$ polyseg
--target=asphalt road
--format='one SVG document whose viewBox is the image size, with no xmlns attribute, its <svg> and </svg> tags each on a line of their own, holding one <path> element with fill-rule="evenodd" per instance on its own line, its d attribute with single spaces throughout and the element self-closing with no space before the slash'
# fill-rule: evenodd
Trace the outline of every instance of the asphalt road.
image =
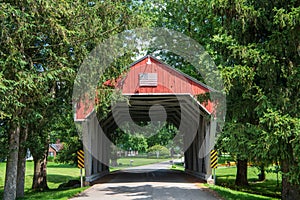
<svg viewBox="0 0 300 200">
<path fill-rule="evenodd" d="M 218 198 L 206 189 L 200 187 L 196 185 L 197 180 L 194 178 L 179 171 L 169 170 L 170 164 L 167 162 L 132 168 L 116 172 L 105 177 L 99 183 L 94 185 L 76 197 L 72 198 L 72 200 L 112 200 L 217 200 Z"/>
</svg>

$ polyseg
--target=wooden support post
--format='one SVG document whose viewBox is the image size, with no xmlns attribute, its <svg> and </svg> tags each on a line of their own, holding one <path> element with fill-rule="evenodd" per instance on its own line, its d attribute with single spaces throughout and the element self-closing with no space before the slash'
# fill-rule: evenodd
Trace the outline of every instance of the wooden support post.
<svg viewBox="0 0 300 200">
<path fill-rule="evenodd" d="M 214 167 L 213 171 L 214 177 L 214 185 L 216 185 L 216 169 Z"/>
<path fill-rule="evenodd" d="M 80 175 L 81 185 L 81 189 L 83 186 L 83 172 L 81 171 L 83 171 L 81 167 L 80 170 Z"/>
</svg>

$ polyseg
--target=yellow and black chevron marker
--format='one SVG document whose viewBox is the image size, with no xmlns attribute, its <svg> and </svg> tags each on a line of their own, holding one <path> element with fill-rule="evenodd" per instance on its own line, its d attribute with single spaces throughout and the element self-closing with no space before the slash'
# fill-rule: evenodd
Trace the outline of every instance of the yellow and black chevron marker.
<svg viewBox="0 0 300 200">
<path fill-rule="evenodd" d="M 77 153 L 78 164 L 78 168 L 84 168 L 84 151 L 82 150 L 78 150 Z"/>
<path fill-rule="evenodd" d="M 211 150 L 210 161 L 211 159 L 211 168 L 215 168 L 213 169 L 217 168 L 218 159 L 217 155 L 217 151 L 215 150 Z"/>
</svg>

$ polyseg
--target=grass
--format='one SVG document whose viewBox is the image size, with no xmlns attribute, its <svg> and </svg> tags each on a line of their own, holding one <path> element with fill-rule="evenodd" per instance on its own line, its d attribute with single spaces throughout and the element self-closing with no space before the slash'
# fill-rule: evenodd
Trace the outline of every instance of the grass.
<svg viewBox="0 0 300 200">
<path fill-rule="evenodd" d="M 235 159 L 231 157 L 233 156 L 227 155 L 221 155 L 223 156 L 218 156 L 218 164 L 220 165 L 221 164 L 226 165 L 228 161 L 229 162 L 235 163 Z"/>
<path fill-rule="evenodd" d="M 120 158 L 117 160 L 118 164 L 118 166 L 116 167 L 110 167 L 110 170 L 111 172 L 114 171 L 130 167 L 133 167 L 145 165 L 152 164 L 165 161 L 169 161 L 171 159 L 169 158 L 158 158 L 160 159 L 154 158 L 145 158 L 131 157 L 127 157 L 125 158 Z M 131 165 L 130 164 L 131 159 L 133 161 Z"/>
<path fill-rule="evenodd" d="M 170 169 L 173 170 L 185 171 L 185 169 L 182 163 L 175 163 L 177 164 L 173 164 Z"/>
<path fill-rule="evenodd" d="M 257 174 L 260 172 L 254 167 L 248 167 L 248 173 L 249 187 L 238 187 L 234 185 L 236 172 L 236 167 L 220 167 L 216 169 L 217 181 L 217 185 L 204 185 L 218 193 L 227 200 L 235 199 L 248 200 L 256 199 L 260 200 L 268 200 L 280 198 L 281 187 L 277 187 L 277 178 L 275 173 L 266 173 L 266 181 L 258 182 L 257 179 L 258 179 Z M 31 200 L 54 199 L 66 200 L 87 188 L 78 188 L 66 190 L 59 190 L 57 189 L 59 185 L 72 179 L 76 179 L 79 180 L 79 169 L 70 165 L 53 163 L 54 162 L 49 162 L 47 168 L 49 191 L 41 192 L 35 192 L 30 189 L 31 188 L 33 169 L 33 162 L 27 162 L 26 165 L 25 190 L 25 198 L 21 199 Z M 151 164 L 171 160 L 169 159 L 153 159 L 143 158 L 129 157 L 118 159 L 119 167 L 110 168 L 111 171 L 114 171 L 125 168 Z M 5 163 L 0 163 L 0 197 L 2 197 L 3 193 L 5 173 Z M 184 167 L 179 164 L 173 164 L 171 169 L 184 171 Z M 130 160 L 133 160 L 132 165 L 130 165 Z"/>
<path fill-rule="evenodd" d="M 31 186 L 32 182 L 34 166 L 33 167 L 33 162 L 26 162 L 25 189 L 25 197 L 21 199 L 31 200 L 52 199 L 66 200 L 71 197 L 79 193 L 88 187 L 82 188 L 77 188 L 65 190 L 61 190 L 57 189 L 59 185 L 70 180 L 74 180 L 75 179 L 80 180 L 80 170 L 76 167 L 65 164 L 60 164 L 52 162 L 48 162 L 47 169 L 47 177 L 48 185 L 50 189 L 49 191 L 41 192 L 36 192 L 31 190 Z M 6 163 L 0 163 L 0 197 L 2 197 L 4 188 L 5 172 L 5 167 Z"/>
<path fill-rule="evenodd" d="M 278 199 L 275 198 L 259 195 L 249 193 L 245 192 L 238 191 L 216 185 L 203 184 L 207 187 L 215 191 L 222 197 L 227 200 L 273 200 Z"/>
<path fill-rule="evenodd" d="M 79 193 L 88 188 L 89 187 L 84 187 L 82 188 L 77 188 L 65 190 L 61 190 L 53 189 L 48 191 L 40 192 L 28 192 L 26 193 L 24 198 L 18 198 L 21 200 L 45 200 L 43 199 L 52 200 L 68 200 L 69 198 L 74 196 Z"/>
<path fill-rule="evenodd" d="M 208 187 L 214 190 L 220 194 L 225 199 L 247 199 L 245 200 L 252 199 L 276 199 L 280 198 L 281 194 L 281 187 L 277 185 L 277 175 L 274 173 L 266 173 L 266 181 L 258 181 L 258 177 L 259 171 L 256 167 L 248 167 L 248 176 L 249 186 L 245 187 L 240 187 L 235 185 L 235 179 L 237 167 L 233 166 L 234 167 L 218 167 L 216 170 L 217 182 L 216 180 L 217 185 L 208 185 Z M 184 171 L 184 167 L 180 164 L 172 165 L 171 169 L 176 170 Z M 228 161 L 234 161 L 229 157 L 219 160 L 219 163 L 225 163 Z M 282 178 L 279 176 L 279 180 Z M 280 185 L 280 180 L 278 184 Z"/>
<path fill-rule="evenodd" d="M 277 186 L 277 179 L 276 174 L 272 173 L 266 173 L 266 180 L 264 181 L 258 181 L 258 177 L 257 175 L 259 172 L 257 168 L 255 167 L 248 167 L 248 176 L 249 186 L 245 187 L 240 187 L 235 185 L 236 167 L 219 167 L 216 171 L 217 181 L 217 185 L 236 190 L 251 193 L 256 194 L 273 197 L 280 198 L 281 190 L 280 186 Z"/>
</svg>

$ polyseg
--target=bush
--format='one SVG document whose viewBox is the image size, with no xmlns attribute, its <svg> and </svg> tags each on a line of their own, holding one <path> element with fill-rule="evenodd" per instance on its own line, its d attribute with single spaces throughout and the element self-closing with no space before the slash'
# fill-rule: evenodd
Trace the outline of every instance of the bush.
<svg viewBox="0 0 300 200">
<path fill-rule="evenodd" d="M 54 162 L 55 158 L 52 156 L 48 156 L 47 159 L 48 162 Z"/>
<path fill-rule="evenodd" d="M 170 156 L 170 152 L 169 152 L 168 148 L 165 147 L 160 145 L 155 145 L 151 147 L 150 147 L 147 152 L 148 152 L 148 157 L 153 157 L 157 158 L 157 156 L 160 158 L 166 158 Z M 158 155 L 157 153 L 158 151 Z"/>
</svg>

